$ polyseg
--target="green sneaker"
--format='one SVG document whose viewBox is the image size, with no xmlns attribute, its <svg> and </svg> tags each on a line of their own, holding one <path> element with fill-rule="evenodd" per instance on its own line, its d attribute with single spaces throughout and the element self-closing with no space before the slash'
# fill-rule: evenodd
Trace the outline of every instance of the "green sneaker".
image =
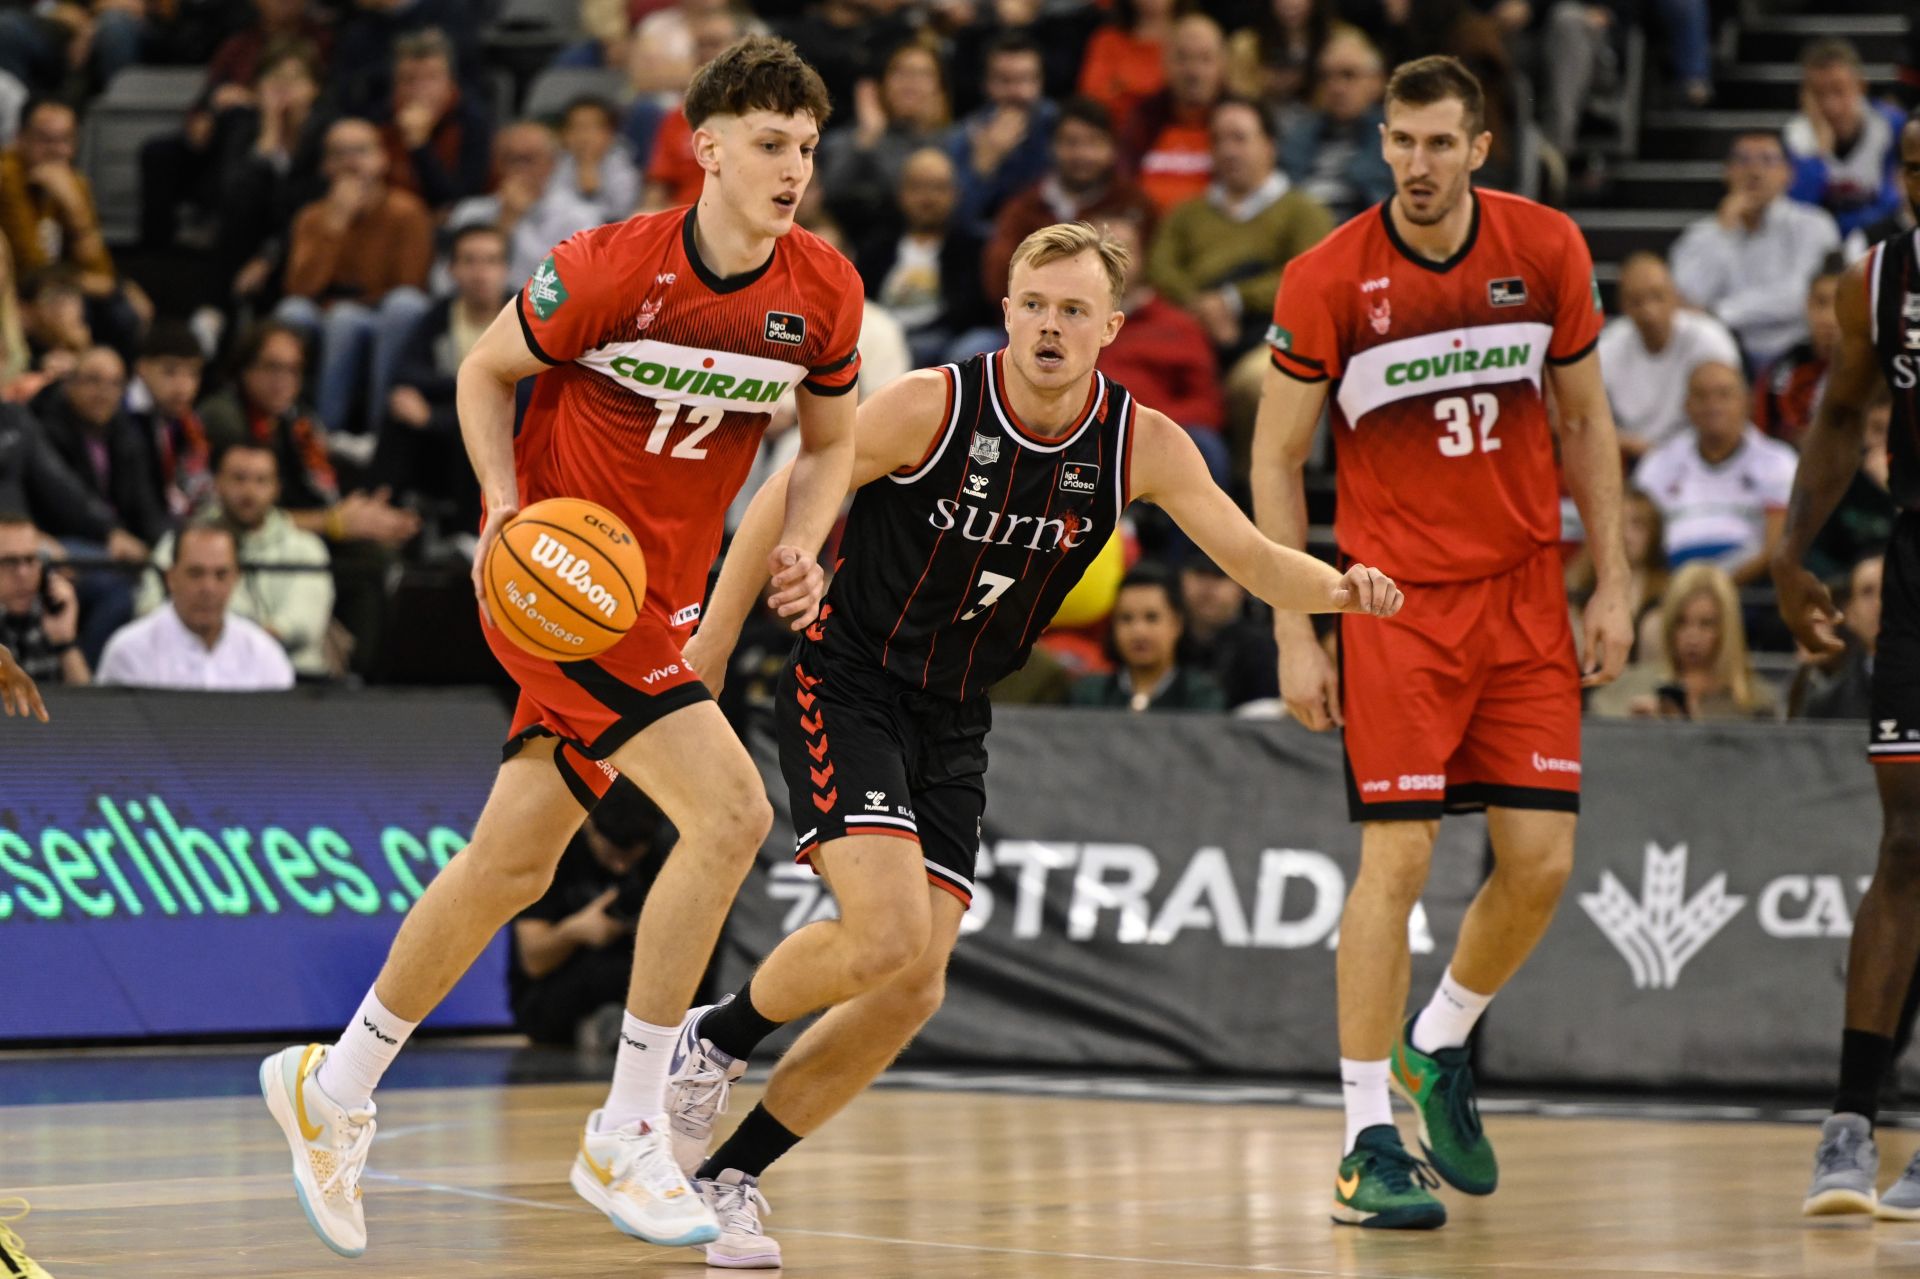
<svg viewBox="0 0 1920 1279">
<path fill-rule="evenodd" d="M 1446 1224 L 1446 1209 L 1431 1193 L 1441 1182 L 1428 1165 L 1412 1156 L 1403 1146 L 1398 1131 L 1390 1124 L 1380 1124 L 1364 1129 L 1357 1137 L 1353 1151 L 1341 1161 L 1336 1179 L 1333 1218 L 1334 1223 L 1381 1229 L 1434 1229 Z"/>
<path fill-rule="evenodd" d="M 1437 1172 L 1454 1188 L 1472 1195 L 1489 1195 L 1497 1188 L 1498 1172 L 1496 1157 L 1480 1123 L 1468 1047 L 1442 1049 L 1429 1056 L 1411 1046 L 1413 1019 L 1409 1019 L 1392 1053 L 1390 1082 L 1396 1092 L 1412 1106 L 1418 1119 L 1421 1148 Z"/>
</svg>

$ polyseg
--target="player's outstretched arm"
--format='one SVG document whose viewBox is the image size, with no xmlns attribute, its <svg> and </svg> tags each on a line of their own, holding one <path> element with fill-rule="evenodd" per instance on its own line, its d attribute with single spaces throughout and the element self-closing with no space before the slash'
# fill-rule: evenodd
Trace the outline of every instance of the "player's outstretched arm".
<svg viewBox="0 0 1920 1279">
<path fill-rule="evenodd" d="M 530 349 L 520 326 L 517 297 L 505 305 L 462 362 L 457 373 L 456 404 L 462 437 L 486 504 L 487 518 L 479 539 L 472 572 L 476 598 L 489 622 L 482 568 L 492 544 L 507 521 L 519 512 L 519 496 L 513 451 L 513 424 L 516 383 L 549 367 Z"/>
<path fill-rule="evenodd" d="M 1802 444 L 1784 528 L 1771 565 L 1781 615 L 1801 645 L 1816 654 L 1838 653 L 1844 647 L 1835 630 L 1840 616 L 1827 586 L 1802 564 L 1810 544 L 1835 509 L 1860 466 L 1865 439 L 1865 411 L 1883 384 L 1872 340 L 1865 260 L 1845 272 L 1835 301 L 1842 335 L 1812 427 Z"/>
<path fill-rule="evenodd" d="M 1403 602 L 1398 588 L 1379 571 L 1358 565 L 1345 574 L 1300 550 L 1277 543 L 1264 535 L 1213 481 L 1198 450 L 1182 428 L 1157 411 L 1142 408 L 1136 416 L 1131 464 L 1134 496 L 1159 504 L 1197 545 L 1239 583 L 1278 610 L 1300 613 L 1349 612 L 1391 617 Z"/>
<path fill-rule="evenodd" d="M 1303 472 L 1327 397 L 1327 380 L 1306 381 L 1288 375 L 1270 362 L 1265 374 L 1252 449 L 1252 485 L 1256 523 L 1261 532 L 1280 545 L 1303 550 L 1308 531 Z M 1279 654 L 1279 689 L 1291 714 L 1306 727 L 1318 732 L 1343 723 L 1338 671 L 1318 640 L 1307 616 L 1279 611 L 1274 616 L 1274 633 Z"/>
<path fill-rule="evenodd" d="M 848 491 L 855 447 L 856 390 L 836 395 L 816 395 L 802 386 L 796 392 L 800 440 L 799 451 L 790 468 L 782 528 L 769 571 L 781 572 L 815 562 L 820 547 L 830 531 Z"/>
<path fill-rule="evenodd" d="M 733 539 L 700 626 L 683 653 L 710 688 L 717 692 L 730 654 L 770 575 L 769 558 L 781 543 L 793 471 L 791 465 L 772 476 L 755 495 Z M 943 424 L 950 381 L 942 370 L 920 370 L 901 377 L 858 406 L 852 433 L 853 455 L 850 481 L 840 497 L 893 471 L 912 465 L 925 456 L 935 431 Z M 825 589 L 824 573 L 810 558 L 804 565 L 786 567 L 774 576 L 774 592 L 768 603 L 796 632 L 812 622 Z"/>
<path fill-rule="evenodd" d="M 1610 683 L 1623 670 L 1634 640 L 1628 596 L 1629 580 L 1621 523 L 1622 477 L 1618 437 L 1595 351 L 1567 365 L 1548 365 L 1548 383 L 1559 407 L 1562 461 L 1567 485 L 1582 519 L 1595 570 L 1595 590 L 1583 612 L 1584 644 L 1583 687 Z"/>
</svg>

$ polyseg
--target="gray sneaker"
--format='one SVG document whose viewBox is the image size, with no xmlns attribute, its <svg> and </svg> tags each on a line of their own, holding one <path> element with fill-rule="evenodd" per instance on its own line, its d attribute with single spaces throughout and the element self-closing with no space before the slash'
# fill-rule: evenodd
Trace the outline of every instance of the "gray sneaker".
<svg viewBox="0 0 1920 1279">
<path fill-rule="evenodd" d="M 697 1033 L 703 1015 L 733 999 L 729 994 L 716 1005 L 691 1008 L 683 1019 L 670 1062 L 667 1102 L 675 1157 L 684 1174 L 690 1177 L 706 1159 L 716 1117 L 727 1110 L 730 1087 L 746 1073 L 748 1063 L 726 1054 Z"/>
<path fill-rule="evenodd" d="M 1871 1123 L 1862 1115 L 1837 1112 L 1824 1122 L 1816 1159 L 1815 1174 L 1802 1211 L 1807 1216 L 1869 1213 L 1875 1212 L 1878 1153 L 1873 1139 Z"/>
<path fill-rule="evenodd" d="M 1878 1200 L 1874 1215 L 1883 1220 L 1906 1221 L 1920 1221 L 1920 1154 L 1916 1154 L 1901 1176 Z"/>
</svg>

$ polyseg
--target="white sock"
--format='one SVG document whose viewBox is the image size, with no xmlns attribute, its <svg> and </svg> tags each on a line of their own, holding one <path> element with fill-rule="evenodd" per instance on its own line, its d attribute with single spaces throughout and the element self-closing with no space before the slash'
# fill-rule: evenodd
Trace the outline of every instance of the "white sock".
<svg viewBox="0 0 1920 1279">
<path fill-rule="evenodd" d="M 1466 1043 L 1477 1021 L 1489 1004 L 1494 995 L 1476 993 L 1459 984 L 1448 968 L 1429 1003 L 1417 1017 L 1411 1033 L 1412 1046 L 1420 1052 L 1430 1054 L 1442 1049 L 1461 1047 Z"/>
<path fill-rule="evenodd" d="M 381 1078 L 419 1024 L 399 1018 L 383 1005 L 371 987 L 354 1017 L 323 1061 L 316 1075 L 321 1090 L 349 1111 L 367 1106 Z"/>
<path fill-rule="evenodd" d="M 667 1086 L 672 1046 L 678 1034 L 678 1026 L 666 1027 L 644 1022 L 628 1011 L 623 1017 L 621 1037 L 612 1084 L 603 1110 L 599 1131 L 609 1132 L 636 1120 L 646 1120 L 651 1124 L 665 1115 Z"/>
<path fill-rule="evenodd" d="M 1358 1135 L 1367 1128 L 1381 1124 L 1393 1124 L 1389 1091 L 1389 1060 L 1355 1060 L 1342 1057 L 1340 1061 L 1342 1088 L 1346 1119 L 1346 1135 L 1343 1153 L 1351 1153 Z"/>
</svg>

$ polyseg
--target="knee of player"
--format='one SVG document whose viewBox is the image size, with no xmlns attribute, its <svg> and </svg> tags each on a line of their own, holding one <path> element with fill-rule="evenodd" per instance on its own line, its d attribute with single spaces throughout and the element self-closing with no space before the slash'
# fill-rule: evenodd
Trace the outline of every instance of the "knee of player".
<svg viewBox="0 0 1920 1279">
<path fill-rule="evenodd" d="M 1920 894 L 1920 814 L 1910 815 L 1889 812 L 1880 846 L 1877 875 L 1889 889 Z"/>
<path fill-rule="evenodd" d="M 773 817 L 772 807 L 756 781 L 752 789 L 740 788 L 732 793 L 713 796 L 709 804 L 696 821 L 682 830 L 683 844 L 695 844 L 725 855 L 736 855 L 751 858 L 763 843 L 772 827 Z"/>
<path fill-rule="evenodd" d="M 1496 863 L 1496 872 L 1506 878 L 1510 886 L 1524 895 L 1553 901 L 1558 899 L 1571 875 L 1573 867 L 1573 850 L 1569 847 L 1556 846 L 1524 857 Z"/>
<path fill-rule="evenodd" d="M 916 962 L 925 951 L 929 938 L 929 929 L 925 918 L 915 918 L 909 911 L 899 915 L 879 916 L 862 922 L 854 931 L 854 954 L 850 961 L 851 976 L 864 988 L 870 988 L 898 977 Z"/>
<path fill-rule="evenodd" d="M 1407 914 L 1419 898 L 1427 881 L 1430 861 L 1424 858 L 1396 859 L 1390 863 L 1363 858 L 1352 892 L 1353 896 L 1374 900 Z"/>
<path fill-rule="evenodd" d="M 477 840 L 459 854 L 474 867 L 476 881 L 517 912 L 537 902 L 551 885 L 557 862 L 557 857 L 533 857 L 526 848 L 501 846 Z"/>
<path fill-rule="evenodd" d="M 902 1026 L 909 1026 L 915 1030 L 932 1018 L 943 1004 L 946 987 L 944 967 L 927 972 L 917 972 L 899 982 L 892 1008 L 895 1016 Z"/>
<path fill-rule="evenodd" d="M 947 999 L 947 968 L 942 966 L 928 973 L 917 976 L 906 984 L 906 1009 L 913 1016 L 915 1026 L 923 1026 Z"/>
</svg>

